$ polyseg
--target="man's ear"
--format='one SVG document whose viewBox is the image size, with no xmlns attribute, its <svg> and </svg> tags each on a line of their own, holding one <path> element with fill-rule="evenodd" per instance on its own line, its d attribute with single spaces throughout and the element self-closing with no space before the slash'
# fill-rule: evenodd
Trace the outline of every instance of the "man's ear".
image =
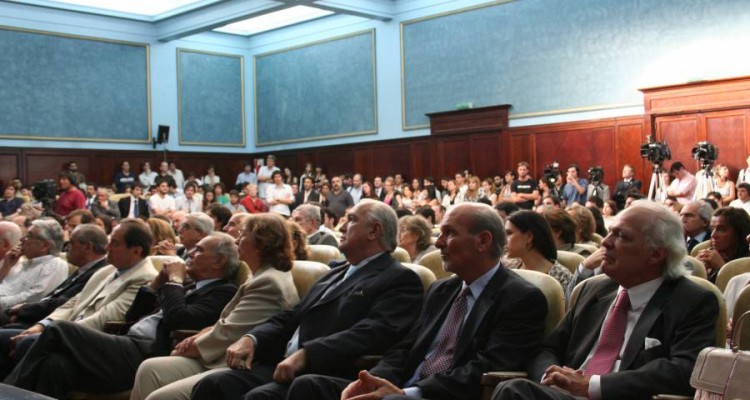
<svg viewBox="0 0 750 400">
<path fill-rule="evenodd" d="M 488 231 L 484 231 L 477 234 L 478 243 L 477 250 L 483 253 L 488 252 L 492 247 L 493 243 L 493 239 L 492 234 Z"/>
</svg>

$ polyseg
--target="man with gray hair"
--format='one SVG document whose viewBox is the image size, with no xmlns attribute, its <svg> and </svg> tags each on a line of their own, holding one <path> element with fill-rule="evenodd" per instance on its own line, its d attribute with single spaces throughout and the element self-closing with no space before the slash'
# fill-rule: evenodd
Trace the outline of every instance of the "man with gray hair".
<svg viewBox="0 0 750 400">
<path fill-rule="evenodd" d="M 311 204 L 302 204 L 293 211 L 292 218 L 307 234 L 307 240 L 308 244 L 317 244 L 328 245 L 338 247 L 338 242 L 334 236 L 327 232 L 318 230 L 321 224 L 321 215 L 319 207 Z"/>
<path fill-rule="evenodd" d="M 189 257 L 189 253 L 199 241 L 214 231 L 214 223 L 213 219 L 203 212 L 188 214 L 185 217 L 185 221 L 177 227 L 177 232 L 179 236 L 182 247 L 177 250 L 172 241 L 164 240 L 155 246 L 158 254 L 165 255 L 175 255 L 186 261 Z"/>
<path fill-rule="evenodd" d="M 198 382 L 192 391 L 192 399 L 238 399 L 250 390 L 249 397 L 268 394 L 282 399 L 295 377 L 303 374 L 314 373 L 353 379 L 358 371 L 355 361 L 361 356 L 369 354 L 382 354 L 407 332 L 417 316 L 421 303 L 423 288 L 418 277 L 391 257 L 391 253 L 396 247 L 397 218 L 394 210 L 383 203 L 365 198 L 350 211 L 347 224 L 339 247 L 346 256 L 346 262 L 332 264 L 331 270 L 316 282 L 296 307 L 278 314 L 265 323 L 255 327 L 231 346 L 227 352 L 227 363 L 231 370 L 208 375 Z"/>
<path fill-rule="evenodd" d="M 518 399 L 632 399 L 650 398 L 656 394 L 692 395 L 689 379 L 699 351 L 715 344 L 715 327 L 719 312 L 719 304 L 714 294 L 694 283 L 687 277 L 682 263 L 686 255 L 682 225 L 677 216 L 663 206 L 646 200 L 638 200 L 618 215 L 602 245 L 605 250 L 601 264 L 605 276 L 584 280 L 577 298 L 564 318 L 545 340 L 538 353 L 528 364 L 530 380 L 517 379 L 502 383 L 495 390 L 493 400 Z"/>
<path fill-rule="evenodd" d="M 709 228 L 714 209 L 707 203 L 702 201 L 690 201 L 681 208 L 680 213 L 680 218 L 684 230 L 684 234 L 688 255 L 696 245 L 710 238 Z"/>
<path fill-rule="evenodd" d="M 19 228 L 14 224 L 3 221 L 0 231 L 4 249 L 11 248 L 4 253 L 3 265 L 0 269 L 0 312 L 21 303 L 39 301 L 67 278 L 69 270 L 67 262 L 58 257 L 63 241 L 63 230 L 59 223 L 52 219 L 33 220 L 31 228 L 21 239 Z M 26 258 L 19 263 L 21 256 Z"/>
</svg>

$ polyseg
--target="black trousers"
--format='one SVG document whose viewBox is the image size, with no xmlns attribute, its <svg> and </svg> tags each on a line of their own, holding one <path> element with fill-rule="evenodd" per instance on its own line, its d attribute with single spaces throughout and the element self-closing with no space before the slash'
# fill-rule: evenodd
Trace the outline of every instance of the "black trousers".
<svg viewBox="0 0 750 400">
<path fill-rule="evenodd" d="M 228 400 L 247 399 L 275 399 L 284 400 L 288 389 L 288 385 L 279 384 L 272 381 L 275 366 L 265 365 L 255 363 L 250 370 L 230 370 L 209 375 L 202 379 L 192 388 L 191 400 L 205 400 L 224 399 Z"/>
<path fill-rule="evenodd" d="M 570 400 L 581 399 L 558 389 L 552 388 L 530 380 L 524 379 L 514 379 L 499 384 L 495 389 L 493 393 L 492 400 L 526 400 L 530 399 L 539 400 Z"/>
<path fill-rule="evenodd" d="M 56 398 L 65 398 L 70 391 L 77 390 L 95 393 L 115 393 L 130 389 L 134 382 L 135 374 L 141 362 L 148 357 L 151 343 L 127 336 L 118 336 L 107 334 L 66 321 L 58 321 L 49 325 L 30 348 L 25 356 L 4 382 L 8 384 Z"/>
<path fill-rule="evenodd" d="M 340 399 L 342 391 L 352 382 L 351 380 L 321 375 L 311 374 L 298 377 L 293 381 L 287 394 L 286 400 L 336 400 Z M 415 397 L 400 395 L 390 395 L 383 398 L 383 400 L 396 400 L 419 399 Z"/>
</svg>

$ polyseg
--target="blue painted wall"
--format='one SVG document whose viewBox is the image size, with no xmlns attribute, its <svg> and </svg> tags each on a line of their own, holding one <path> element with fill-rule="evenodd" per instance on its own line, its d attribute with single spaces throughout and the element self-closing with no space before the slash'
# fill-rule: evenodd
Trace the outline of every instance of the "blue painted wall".
<svg viewBox="0 0 750 400">
<path fill-rule="evenodd" d="M 421 57 L 429 61 L 460 44 L 473 62 L 459 65 L 454 62 L 432 65 L 428 72 L 441 83 L 456 84 L 455 68 L 465 71 L 459 86 L 493 88 L 475 99 L 449 85 L 434 92 L 435 103 L 408 110 L 415 119 L 422 112 L 450 110 L 457 102 L 471 101 L 478 105 L 507 102 L 517 106 L 511 125 L 518 126 L 642 113 L 640 88 L 685 82 L 691 80 L 750 75 L 748 52 L 737 52 L 738 48 L 750 49 L 750 8 L 744 0 L 518 0 L 506 3 L 493 2 L 491 7 L 405 25 L 420 28 L 439 39 L 422 41 L 435 48 Z M 180 145 L 176 134 L 170 135 L 169 151 L 250 152 L 309 147 L 427 135 L 428 129 L 403 130 L 402 111 L 401 50 L 401 23 L 490 3 L 482 0 L 399 0 L 397 18 L 389 22 L 377 22 L 349 16 L 331 17 L 256 36 L 249 39 L 214 33 L 204 33 L 168 43 L 155 42 L 156 33 L 149 24 L 47 10 L 33 10 L 16 4 L 0 3 L 0 25 L 37 29 L 151 44 L 152 129 L 161 124 L 171 125 L 175 133 L 177 128 L 176 48 L 245 55 L 247 61 L 257 55 L 370 29 L 376 30 L 377 107 L 377 135 L 255 147 L 252 62 L 245 62 L 245 118 L 247 143 L 244 148 L 222 148 Z M 3 140 L 0 145 L 37 147 L 115 148 L 105 143 Z M 145 145 L 125 144 L 116 148 L 147 149 Z M 474 19 L 476 26 L 466 27 L 464 18 Z M 493 15 L 504 23 L 486 19 Z M 429 26 L 439 22 L 442 30 Z"/>
</svg>

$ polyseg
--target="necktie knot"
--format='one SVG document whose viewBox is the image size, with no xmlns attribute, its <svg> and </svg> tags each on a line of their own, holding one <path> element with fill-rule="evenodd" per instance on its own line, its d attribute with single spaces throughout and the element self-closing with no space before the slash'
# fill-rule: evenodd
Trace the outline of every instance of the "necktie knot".
<svg viewBox="0 0 750 400">
<path fill-rule="evenodd" d="M 630 302 L 629 295 L 627 290 L 622 290 L 618 295 L 614 307 L 617 309 L 623 309 L 626 311 L 628 311 L 630 307 Z"/>
</svg>

